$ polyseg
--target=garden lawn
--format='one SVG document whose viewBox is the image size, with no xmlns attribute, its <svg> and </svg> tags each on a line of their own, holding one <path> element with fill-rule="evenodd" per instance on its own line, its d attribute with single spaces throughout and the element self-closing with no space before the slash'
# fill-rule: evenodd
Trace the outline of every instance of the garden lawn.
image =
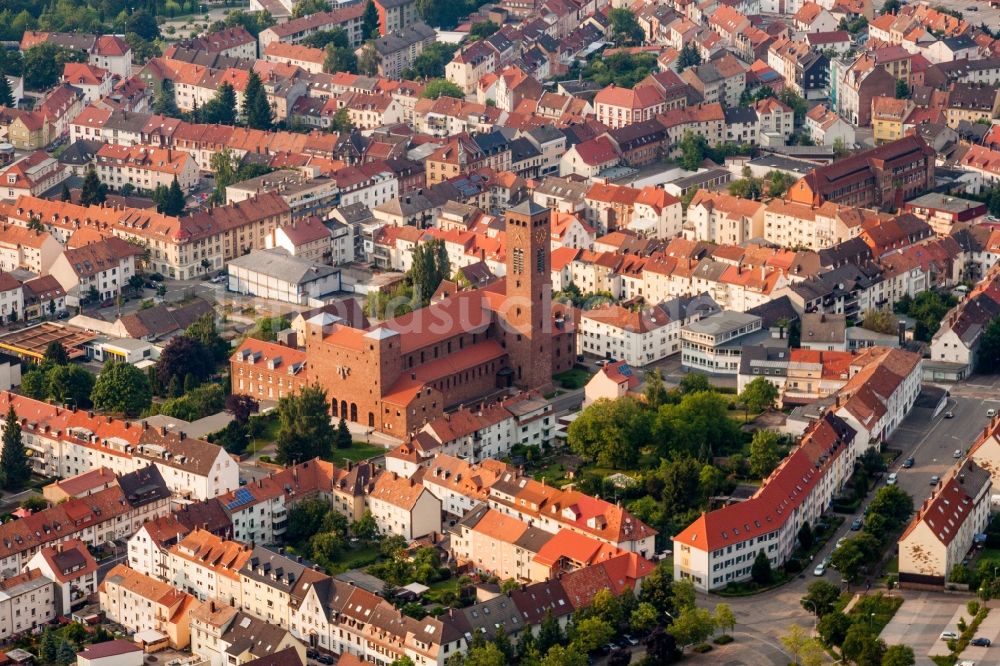
<svg viewBox="0 0 1000 666">
<path fill-rule="evenodd" d="M 553 376 L 553 379 L 559 382 L 562 387 L 570 390 L 583 388 L 593 374 L 588 371 L 579 367 L 575 368 Z"/>
<path fill-rule="evenodd" d="M 384 455 L 386 451 L 384 447 L 373 445 L 358 441 L 353 441 L 351 448 L 335 448 L 328 460 L 336 464 L 341 462 L 346 459 L 355 462 L 366 460 L 377 456 Z"/>
</svg>

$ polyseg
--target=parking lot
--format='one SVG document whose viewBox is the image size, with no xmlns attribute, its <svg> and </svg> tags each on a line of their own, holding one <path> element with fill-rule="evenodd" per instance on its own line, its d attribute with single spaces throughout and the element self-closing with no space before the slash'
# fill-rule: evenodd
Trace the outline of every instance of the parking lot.
<svg viewBox="0 0 1000 666">
<path fill-rule="evenodd" d="M 907 599 L 893 619 L 885 628 L 880 636 L 887 644 L 906 644 L 913 648 L 918 666 L 933 666 L 932 656 L 948 654 L 947 642 L 941 639 L 942 632 L 949 631 L 959 634 L 958 622 L 961 617 L 967 622 L 971 619 L 966 606 L 967 596 L 932 592 L 905 592 Z M 994 666 L 1000 664 L 1000 647 L 979 647 L 969 646 L 961 653 L 960 660 L 971 660 L 978 666 Z M 993 602 L 991 612 L 980 626 L 975 636 L 987 638 L 995 645 L 1000 638 L 1000 607 Z"/>
</svg>

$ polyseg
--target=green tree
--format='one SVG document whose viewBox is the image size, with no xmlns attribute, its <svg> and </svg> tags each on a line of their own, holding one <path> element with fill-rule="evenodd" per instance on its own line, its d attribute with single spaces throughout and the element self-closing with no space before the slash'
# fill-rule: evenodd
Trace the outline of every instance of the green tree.
<svg viewBox="0 0 1000 666">
<path fill-rule="evenodd" d="M 844 613 L 837 611 L 833 611 L 822 616 L 819 621 L 817 631 L 825 644 L 832 647 L 839 647 L 843 642 L 846 636 L 848 630 L 852 624 L 851 619 L 847 617 Z"/>
<path fill-rule="evenodd" d="M 755 431 L 750 446 L 750 451 L 748 460 L 751 472 L 755 477 L 766 478 L 777 466 L 781 459 L 778 448 L 779 436 L 774 432 L 766 429 Z"/>
<path fill-rule="evenodd" d="M 59 47 L 51 42 L 44 42 L 31 47 L 25 52 L 23 58 L 24 65 L 23 76 L 25 89 L 43 91 L 55 86 L 60 81 L 65 63 L 83 60 L 87 57 L 80 53 Z"/>
<path fill-rule="evenodd" d="M 499 30 L 500 26 L 490 20 L 480 21 L 472 24 L 469 33 L 470 40 L 483 39 L 490 36 Z"/>
<path fill-rule="evenodd" d="M 887 647 L 882 657 L 881 666 L 913 666 L 916 662 L 913 648 L 907 645 L 893 645 Z"/>
<path fill-rule="evenodd" d="M 66 202 L 71 202 L 72 198 L 71 193 L 68 186 L 66 182 L 64 181 L 61 186 L 60 200 Z"/>
<path fill-rule="evenodd" d="M 731 182 L 727 188 L 730 195 L 744 199 L 757 200 L 761 198 L 763 194 L 763 180 L 750 176 L 744 176 L 744 177 Z"/>
<path fill-rule="evenodd" d="M 776 170 L 772 170 L 766 175 L 765 180 L 768 195 L 772 197 L 779 198 L 783 196 L 794 183 L 796 179 L 787 173 Z"/>
<path fill-rule="evenodd" d="M 645 34 L 634 13 L 627 8 L 612 8 L 608 15 L 610 21 L 612 42 L 617 46 L 639 46 L 645 41 Z"/>
<path fill-rule="evenodd" d="M 101 182 L 93 165 L 90 165 L 87 170 L 81 187 L 80 204 L 84 206 L 100 205 L 105 202 L 107 191 L 107 186 Z"/>
<path fill-rule="evenodd" d="M 299 18 L 322 12 L 330 11 L 331 7 L 327 0 L 297 0 L 294 4 L 292 14 L 293 18 Z"/>
<path fill-rule="evenodd" d="M 324 49 L 330 45 L 341 48 L 349 48 L 350 44 L 346 31 L 342 28 L 337 27 L 330 30 L 318 31 L 306 36 L 302 41 L 303 45 L 307 47 Z"/>
<path fill-rule="evenodd" d="M 238 102 L 235 90 L 229 82 L 224 81 L 217 90 L 215 96 L 202 108 L 203 122 L 227 125 L 236 125 L 238 114 Z"/>
<path fill-rule="evenodd" d="M 189 325 L 185 331 L 185 335 L 199 341 L 203 346 L 209 350 L 215 360 L 220 363 L 227 361 L 231 348 L 230 343 L 223 339 L 219 333 L 212 313 L 206 313 Z M 256 401 L 250 400 L 253 404 L 252 412 L 256 412 Z M 241 420 L 245 422 L 251 412 L 248 411 Z"/>
<path fill-rule="evenodd" d="M 153 109 L 154 113 L 170 117 L 177 117 L 181 115 L 176 102 L 176 96 L 173 82 L 169 79 L 164 79 L 155 95 L 153 103 Z"/>
<path fill-rule="evenodd" d="M 610 641 L 615 634 L 615 629 L 604 619 L 597 617 L 589 617 L 580 621 L 575 628 L 575 636 L 572 641 L 572 645 L 582 653 L 589 654 Z"/>
<path fill-rule="evenodd" d="M 44 664 L 51 664 L 56 662 L 58 651 L 58 646 L 51 628 L 46 628 L 43 633 L 41 638 L 39 650 L 39 661 Z"/>
<path fill-rule="evenodd" d="M 730 631 L 734 630 L 736 622 L 735 616 L 730 605 L 725 603 L 718 603 L 715 607 L 713 619 L 716 627 L 723 631 L 729 630 Z"/>
<path fill-rule="evenodd" d="M 850 582 L 856 581 L 862 569 L 868 561 L 868 557 L 857 537 L 846 541 L 832 553 L 831 560 L 832 565 L 839 571 L 844 578 Z"/>
<path fill-rule="evenodd" d="M 631 88 L 658 68 L 655 54 L 647 53 L 631 53 L 622 51 L 606 57 L 594 58 L 586 65 L 581 73 L 582 78 L 592 81 L 601 86 L 606 86 L 613 83 L 620 87 Z"/>
<path fill-rule="evenodd" d="M 758 376 L 749 383 L 739 395 L 739 399 L 749 411 L 760 412 L 774 408 L 779 397 L 779 392 L 776 386 L 766 378 L 762 376 Z"/>
<path fill-rule="evenodd" d="M 540 662 L 540 666 L 586 666 L 588 662 L 587 656 L 572 645 L 569 646 L 557 645 L 551 648 Z"/>
<path fill-rule="evenodd" d="M 155 40 L 160 37 L 159 27 L 154 17 L 148 12 L 142 9 L 133 12 L 128 18 L 126 22 L 126 32 L 135 34 L 146 40 L 151 41 Z"/>
<path fill-rule="evenodd" d="M 308 541 L 310 537 L 320 532 L 327 514 L 331 511 L 329 503 L 319 498 L 310 498 L 295 503 L 288 511 L 287 525 L 285 538 L 290 544 L 300 545 Z"/>
<path fill-rule="evenodd" d="M 885 643 L 874 635 L 866 623 L 860 622 L 852 625 L 847 632 L 842 647 L 842 651 L 844 658 L 860 666 L 879 666 L 886 649 Z"/>
<path fill-rule="evenodd" d="M 331 119 L 331 131 L 342 133 L 349 133 L 354 129 L 348 111 L 346 107 L 342 107 L 336 111 Z"/>
<path fill-rule="evenodd" d="M 894 530 L 904 526 L 913 510 L 913 501 L 910 495 L 896 485 L 882 487 L 878 490 L 869 505 L 869 518 L 875 515 L 884 516 L 888 530 Z M 875 536 L 881 538 L 877 533 Z"/>
<path fill-rule="evenodd" d="M 317 384 L 303 388 L 298 393 L 280 398 L 278 406 L 277 461 L 282 464 L 294 464 L 308 460 L 318 456 L 325 458 L 330 455 L 336 435 L 330 421 L 326 392 Z"/>
<path fill-rule="evenodd" d="M 808 550 L 814 542 L 814 535 L 812 530 L 808 521 L 804 521 L 797 534 L 797 540 L 801 548 L 805 550 Z"/>
<path fill-rule="evenodd" d="M 684 395 L 713 390 L 705 374 L 694 371 L 684 374 L 679 383 L 679 390 Z"/>
<path fill-rule="evenodd" d="M 344 46 L 338 46 L 334 44 L 330 44 L 326 46 L 323 67 L 323 72 L 330 73 L 346 72 L 353 73 L 358 71 L 358 63 L 357 58 L 354 52 L 350 47 Z"/>
<path fill-rule="evenodd" d="M 183 386 L 187 376 L 191 374 L 194 386 L 203 383 L 214 371 L 215 363 L 212 351 L 198 339 L 187 335 L 180 335 L 170 339 L 156 363 L 158 383 L 162 386 L 169 386 L 175 378 L 179 384 Z"/>
<path fill-rule="evenodd" d="M 370 41 L 363 46 L 357 56 L 357 73 L 366 76 L 375 76 L 378 72 L 381 61 L 381 56 L 375 47 L 374 42 Z"/>
<path fill-rule="evenodd" d="M 654 368 L 646 371 L 644 379 L 645 383 L 644 395 L 646 406 L 652 410 L 657 410 L 670 399 L 664 384 L 662 374 L 658 368 Z"/>
<path fill-rule="evenodd" d="M 684 169 L 690 171 L 697 171 L 700 167 L 705 158 L 708 151 L 708 146 L 706 138 L 703 135 L 695 133 L 689 130 L 685 130 L 684 134 L 679 146 L 681 150 L 681 156 L 678 164 Z"/>
<path fill-rule="evenodd" d="M 431 297 L 436 291 L 442 280 L 446 279 L 450 273 L 450 265 L 446 248 L 443 241 L 438 238 L 424 243 L 417 244 L 413 252 L 412 265 L 408 275 L 409 281 L 419 296 L 423 304 L 429 303 Z"/>
<path fill-rule="evenodd" d="M 496 644 L 491 641 L 481 646 L 478 646 L 469 650 L 462 661 L 463 666 L 505 666 L 509 661 L 508 659 Z"/>
<path fill-rule="evenodd" d="M 0 454 L 0 481 L 5 490 L 20 490 L 29 481 L 31 474 L 31 469 L 23 442 L 21 426 L 13 406 L 11 404 L 4 424 L 2 452 Z"/>
<path fill-rule="evenodd" d="M 264 30 L 272 26 L 277 22 L 269 12 L 263 11 L 248 12 L 240 10 L 229 11 L 226 17 L 223 27 L 232 27 L 241 26 L 256 38 Z"/>
<path fill-rule="evenodd" d="M 362 540 L 367 541 L 374 539 L 378 536 L 379 530 L 378 526 L 370 510 L 366 509 L 362 516 L 352 526 L 352 531 L 356 537 Z"/>
<path fill-rule="evenodd" d="M 597 461 L 600 466 L 615 468 L 630 467 L 637 463 L 639 448 L 649 440 L 649 420 L 646 412 L 638 402 L 628 396 L 612 401 L 603 398 L 589 405 L 569 427 L 567 441 L 570 448 L 577 454 Z"/>
<path fill-rule="evenodd" d="M 244 92 L 244 102 L 242 114 L 245 123 L 250 129 L 269 130 L 273 127 L 273 111 L 268 101 L 260 77 L 255 71 L 251 69 Z"/>
<path fill-rule="evenodd" d="M 904 80 L 898 79 L 895 86 L 895 99 L 908 99 L 911 94 L 910 88 Z"/>
<path fill-rule="evenodd" d="M 229 148 L 225 148 L 212 154 L 210 158 L 210 166 L 213 173 L 215 184 L 215 188 L 212 197 L 213 203 L 221 205 L 226 202 L 226 187 L 236 182 L 237 170 L 235 159 Z"/>
<path fill-rule="evenodd" d="M 83 407 L 90 405 L 90 397 L 95 381 L 94 375 L 84 367 L 77 365 L 60 365 L 50 369 L 47 374 L 48 398 L 52 399 L 61 404 L 70 404 Z"/>
<path fill-rule="evenodd" d="M 362 34 L 364 39 L 376 39 L 380 36 L 379 17 L 378 12 L 373 0 L 368 0 L 365 6 L 364 12 L 362 16 Z"/>
<path fill-rule="evenodd" d="M 685 43 L 682 48 L 678 56 L 675 67 L 678 72 L 681 72 L 688 67 L 700 65 L 702 62 L 701 54 L 697 47 L 691 43 Z"/>
<path fill-rule="evenodd" d="M 3 70 L 0 70 L 0 106 L 11 108 L 14 107 L 14 99 L 10 84 Z"/>
<path fill-rule="evenodd" d="M 648 656 L 652 664 L 663 665 L 675 663 L 681 659 L 682 655 L 682 651 L 678 646 L 678 642 L 671 633 L 661 627 L 657 627 L 647 638 L 644 645 Z"/>
<path fill-rule="evenodd" d="M 654 441 L 661 447 L 661 452 L 692 456 L 701 461 L 707 461 L 718 451 L 729 449 L 740 439 L 739 427 L 729 417 L 727 400 L 714 391 L 701 391 L 684 395 L 678 404 L 662 406 L 657 413 L 653 426 Z"/>
<path fill-rule="evenodd" d="M 180 187 L 178 179 L 175 175 L 163 199 L 162 206 L 158 210 L 165 215 L 175 217 L 180 216 L 184 209 L 186 204 L 184 194 Z"/>
<path fill-rule="evenodd" d="M 353 441 L 351 433 L 344 415 L 341 415 L 336 436 L 336 444 L 337 448 L 351 448 Z"/>
<path fill-rule="evenodd" d="M 770 562 L 765 552 L 762 549 L 755 558 L 751 568 L 751 576 L 752 580 L 760 585 L 765 585 L 771 582 L 773 575 Z"/>
<path fill-rule="evenodd" d="M 649 633 L 657 624 L 659 620 L 659 614 L 655 606 L 647 602 L 640 602 L 629 617 L 629 625 L 631 630 L 641 635 Z"/>
<path fill-rule="evenodd" d="M 405 655 L 393 661 L 389 666 L 416 666 L 410 657 Z"/>
<path fill-rule="evenodd" d="M 896 333 L 897 319 L 889 309 L 876 309 L 872 308 L 865 311 L 862 316 L 861 326 L 865 329 L 886 334 L 892 334 Z"/>
<path fill-rule="evenodd" d="M 47 368 L 39 367 L 35 367 L 22 374 L 20 392 L 27 397 L 39 400 L 43 400 L 47 399 L 48 393 L 48 375 Z"/>
<path fill-rule="evenodd" d="M 57 341 L 53 341 L 48 344 L 43 358 L 43 364 L 60 365 L 67 365 L 70 360 L 67 352 L 63 344 Z"/>
<path fill-rule="evenodd" d="M 545 616 L 540 624 L 536 642 L 536 646 L 540 653 L 547 653 L 550 648 L 563 642 L 564 638 L 562 630 L 557 619 L 552 615 L 551 611 L 546 611 Z"/>
<path fill-rule="evenodd" d="M 452 82 L 442 78 L 437 79 L 433 79 L 427 82 L 421 95 L 422 98 L 431 99 L 437 99 L 442 96 L 452 97 L 463 100 L 464 96 L 462 89 Z"/>
<path fill-rule="evenodd" d="M 451 61 L 455 53 L 459 49 L 458 45 L 439 42 L 434 42 L 425 48 L 414 60 L 410 68 L 404 71 L 404 78 L 417 79 L 423 80 L 441 78 L 445 77 L 445 70 L 447 63 Z M 458 98 L 464 97 L 459 90 Z"/>
<path fill-rule="evenodd" d="M 57 654 L 56 663 L 62 666 L 68 666 L 76 662 L 76 651 L 71 643 L 63 639 L 59 646 Z"/>
<path fill-rule="evenodd" d="M 811 583 L 807 588 L 807 594 L 802 598 L 801 603 L 802 607 L 818 617 L 822 617 L 833 611 L 836 603 L 840 595 L 840 588 L 837 586 L 826 581 L 821 580 Z"/>
<path fill-rule="evenodd" d="M 977 371 L 990 374 L 1000 371 L 1000 316 L 991 320 L 982 335 L 976 359 L 976 367 Z"/>
<path fill-rule="evenodd" d="M 708 610 L 695 607 L 691 607 L 683 609 L 667 630 L 676 638 L 678 645 L 685 646 L 703 642 L 715 631 L 715 625 L 712 615 Z"/>
<path fill-rule="evenodd" d="M 102 410 L 125 415 L 127 417 L 136 417 L 151 405 L 152 396 L 148 380 L 145 374 L 133 365 L 127 363 L 111 361 L 105 364 L 94 385 L 90 398 L 95 407 Z"/>
<path fill-rule="evenodd" d="M 883 4 L 879 14 L 894 14 L 898 12 L 901 7 L 901 3 L 900 0 L 886 0 Z"/>
</svg>

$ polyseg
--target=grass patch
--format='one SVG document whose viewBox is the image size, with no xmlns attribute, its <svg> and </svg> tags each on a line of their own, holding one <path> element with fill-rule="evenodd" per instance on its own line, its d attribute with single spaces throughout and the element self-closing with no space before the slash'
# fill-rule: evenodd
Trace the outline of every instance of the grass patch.
<svg viewBox="0 0 1000 666">
<path fill-rule="evenodd" d="M 862 597 L 852 609 L 849 615 L 853 623 L 862 623 L 870 627 L 876 636 L 880 634 L 883 629 L 891 620 L 904 601 L 901 597 L 889 597 L 877 592 L 877 594 Z"/>
<path fill-rule="evenodd" d="M 348 570 L 357 569 L 369 566 L 379 560 L 380 556 L 378 545 L 365 545 L 350 549 L 337 559 L 338 560 L 328 567 L 328 573 L 334 575 Z"/>
<path fill-rule="evenodd" d="M 451 576 L 449 578 L 435 582 L 429 585 L 429 589 L 424 595 L 423 600 L 427 603 L 436 603 L 445 606 L 449 606 L 453 600 L 457 596 L 460 588 L 458 576 Z"/>
<path fill-rule="evenodd" d="M 772 581 L 765 585 L 761 585 L 753 581 L 738 581 L 730 582 L 726 587 L 714 591 L 715 594 L 724 597 L 740 597 L 749 596 L 774 589 L 794 579 L 796 575 L 790 575 L 782 568 L 772 569 Z"/>
<path fill-rule="evenodd" d="M 570 370 L 554 375 L 553 379 L 560 383 L 562 388 L 573 390 L 583 388 L 589 380 L 592 375 L 589 371 L 581 367 L 577 366 Z"/>
<path fill-rule="evenodd" d="M 350 448 L 335 448 L 328 460 L 336 464 L 341 463 L 346 459 L 355 462 L 361 461 L 385 454 L 386 449 L 380 446 L 368 444 L 364 442 L 354 441 Z"/>
</svg>

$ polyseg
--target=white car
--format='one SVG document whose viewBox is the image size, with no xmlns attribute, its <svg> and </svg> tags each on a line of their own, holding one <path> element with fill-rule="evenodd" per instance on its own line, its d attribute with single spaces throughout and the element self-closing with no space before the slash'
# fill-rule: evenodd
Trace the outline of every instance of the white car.
<svg viewBox="0 0 1000 666">
<path fill-rule="evenodd" d="M 940 638 L 942 640 L 956 640 L 960 637 L 956 632 L 952 631 L 945 631 L 941 633 Z"/>
<path fill-rule="evenodd" d="M 887 477 L 886 481 L 886 485 L 895 485 L 898 477 L 897 473 L 893 472 Z"/>
<path fill-rule="evenodd" d="M 814 572 L 814 576 L 823 576 L 826 570 L 826 566 L 827 566 L 825 562 L 821 562 L 815 567 Z"/>
</svg>

